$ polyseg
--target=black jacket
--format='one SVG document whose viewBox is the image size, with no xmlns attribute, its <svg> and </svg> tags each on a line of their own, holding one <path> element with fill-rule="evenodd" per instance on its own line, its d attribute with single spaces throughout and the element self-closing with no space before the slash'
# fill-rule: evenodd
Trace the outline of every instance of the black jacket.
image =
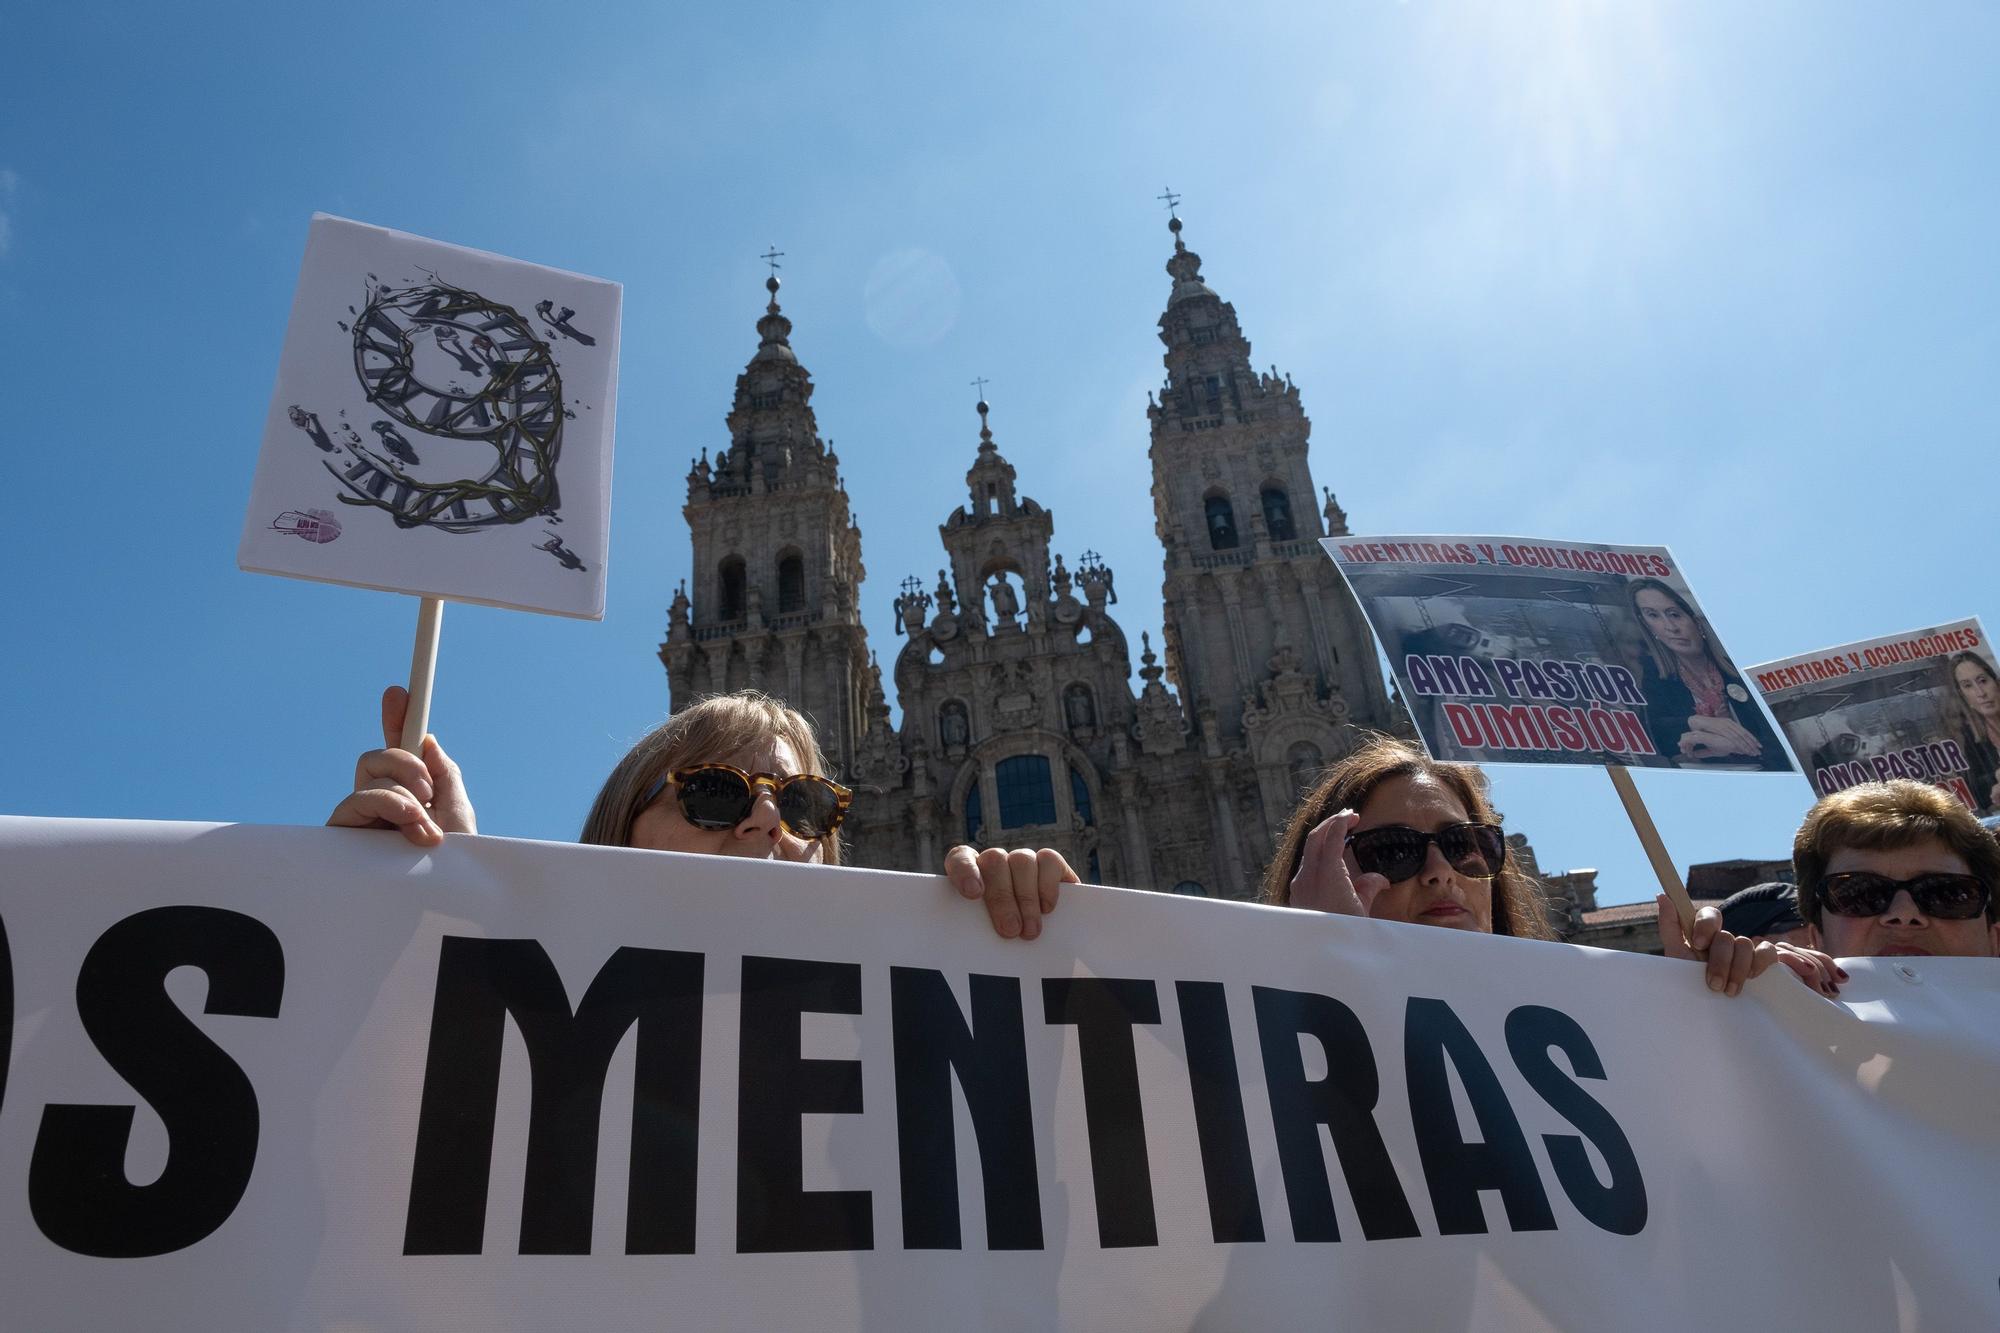
<svg viewBox="0 0 2000 1333">
<path fill-rule="evenodd" d="M 1648 661 L 1644 670 L 1641 689 L 1647 700 L 1645 718 L 1647 730 L 1658 752 L 1682 767 L 1749 767 L 1781 771 L 1788 766 L 1786 752 L 1739 676 L 1723 670 L 1725 697 L 1732 718 L 1762 744 L 1762 752 L 1755 756 L 1715 756 L 1703 759 L 1682 756 L 1679 744 L 1696 709 L 1692 692 L 1677 676 L 1661 677 Z M 1740 702 L 1727 692 L 1732 685 L 1746 695 Z"/>
</svg>

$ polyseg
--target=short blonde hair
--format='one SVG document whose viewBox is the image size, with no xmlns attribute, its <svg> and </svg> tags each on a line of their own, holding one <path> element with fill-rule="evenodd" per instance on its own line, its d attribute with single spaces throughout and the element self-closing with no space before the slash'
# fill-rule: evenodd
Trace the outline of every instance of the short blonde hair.
<svg viewBox="0 0 2000 1333">
<path fill-rule="evenodd" d="M 601 787 L 578 838 L 583 844 L 629 847 L 633 823 L 643 809 L 647 795 L 667 773 L 693 763 L 715 761 L 774 736 L 789 743 L 804 772 L 825 775 L 825 761 L 809 718 L 779 700 L 754 689 L 701 698 L 648 733 L 622 758 Z M 840 838 L 837 830 L 820 840 L 825 864 L 840 864 Z"/>
<path fill-rule="evenodd" d="M 1812 806 L 1795 837 L 1793 859 L 1801 917 L 1817 927 L 1821 916 L 1819 889 L 1834 853 L 1842 849 L 1892 850 L 1934 840 L 1956 854 L 1990 891 L 1986 917 L 1991 921 L 2000 907 L 2000 843 L 1958 799 L 1938 787 L 1908 779 L 1858 784 L 1826 796 Z"/>
<path fill-rule="evenodd" d="M 1350 754 L 1332 766 L 1292 814 L 1265 877 L 1261 899 L 1268 904 L 1289 905 L 1290 883 L 1301 864 L 1306 837 L 1321 821 L 1343 809 L 1359 811 L 1379 786 L 1398 777 L 1423 777 L 1437 782 L 1456 796 L 1472 821 L 1499 824 L 1500 817 L 1490 804 L 1485 774 L 1475 766 L 1433 760 L 1418 746 L 1386 735 L 1372 734 Z M 1492 881 L 1493 933 L 1539 939 L 1552 938 L 1539 890 L 1510 855 Z"/>
</svg>

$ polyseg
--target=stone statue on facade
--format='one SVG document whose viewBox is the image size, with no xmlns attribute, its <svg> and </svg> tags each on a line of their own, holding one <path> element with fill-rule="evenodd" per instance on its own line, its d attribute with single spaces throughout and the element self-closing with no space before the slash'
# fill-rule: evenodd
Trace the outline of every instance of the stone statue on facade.
<svg viewBox="0 0 2000 1333">
<path fill-rule="evenodd" d="M 997 620 L 1011 623 L 1018 617 L 1020 609 L 1018 597 L 1013 588 L 1003 577 L 997 576 L 988 589 Z"/>
</svg>

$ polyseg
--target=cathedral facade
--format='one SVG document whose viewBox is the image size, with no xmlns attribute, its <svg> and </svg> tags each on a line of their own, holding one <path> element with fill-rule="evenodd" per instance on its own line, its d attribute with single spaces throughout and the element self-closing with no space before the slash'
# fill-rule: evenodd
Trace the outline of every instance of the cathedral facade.
<svg viewBox="0 0 2000 1333">
<path fill-rule="evenodd" d="M 758 347 L 736 385 L 725 448 L 694 463 L 688 478 L 693 581 L 676 592 L 661 653 L 676 710 L 707 693 L 754 686 L 785 699 L 816 720 L 831 768 L 858 793 L 846 827 L 852 864 L 934 872 L 951 844 L 1056 847 L 1092 882 L 1231 898 L 1251 897 L 1301 790 L 1353 745 L 1361 728 L 1409 733 L 1399 705 L 1386 693 L 1366 624 L 1316 539 L 1348 531 L 1330 492 L 1318 503 L 1309 469 L 1310 422 L 1290 377 L 1256 369 L 1234 308 L 1207 285 L 1175 219 L 1165 309 L 1158 322 L 1166 377 L 1148 406 L 1153 509 L 1163 557 L 1164 643 L 1141 639 L 1135 689 L 1132 646 L 1115 618 L 1115 573 L 1087 550 L 1073 568 L 1052 552 L 1057 515 L 1022 491 L 982 400 L 965 500 L 939 524 L 942 567 L 935 584 L 905 579 L 895 602 L 900 644 L 888 673 L 902 716 L 894 726 L 883 676 L 860 620 L 861 534 L 851 517 L 835 454 L 817 431 L 810 376 L 793 350 L 774 274 Z"/>
</svg>

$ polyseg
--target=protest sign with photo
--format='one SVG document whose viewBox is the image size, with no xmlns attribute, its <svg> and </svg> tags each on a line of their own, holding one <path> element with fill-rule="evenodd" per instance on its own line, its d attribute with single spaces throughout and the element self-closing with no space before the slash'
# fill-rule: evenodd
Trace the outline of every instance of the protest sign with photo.
<svg viewBox="0 0 2000 1333">
<path fill-rule="evenodd" d="M 1990 1220 L 1999 1192 L 2000 970 L 1984 959 L 1855 959 L 1838 1002 L 1774 967 L 1733 1000 L 1707 991 L 1699 964 L 1383 921 L 1075 885 L 1034 944 L 1004 940 L 939 878 L 691 855 L 456 836 L 427 851 L 385 831 L 0 818 L 0 1325 L 32 1331 L 543 1330 L 1400 1329 L 1993 1328 L 2000 1320 Z"/>
<path fill-rule="evenodd" d="M 1750 673 L 1820 796 L 1860 783 L 1905 778 L 1933 783 L 1952 792 L 1980 815 L 2000 812 L 2000 678 L 1991 644 L 1976 618 L 1840 646 L 1748 668 Z"/>
<path fill-rule="evenodd" d="M 619 285 L 324 215 L 314 215 L 239 549 L 239 565 L 247 570 L 588 618 L 603 616 L 621 292 Z"/>
<path fill-rule="evenodd" d="M 1792 763 L 1666 548 L 1464 536 L 1328 537 L 1322 544 L 1344 576 L 1381 644 L 1423 743 L 1434 758 L 1448 761 L 1793 771 Z"/>
</svg>

